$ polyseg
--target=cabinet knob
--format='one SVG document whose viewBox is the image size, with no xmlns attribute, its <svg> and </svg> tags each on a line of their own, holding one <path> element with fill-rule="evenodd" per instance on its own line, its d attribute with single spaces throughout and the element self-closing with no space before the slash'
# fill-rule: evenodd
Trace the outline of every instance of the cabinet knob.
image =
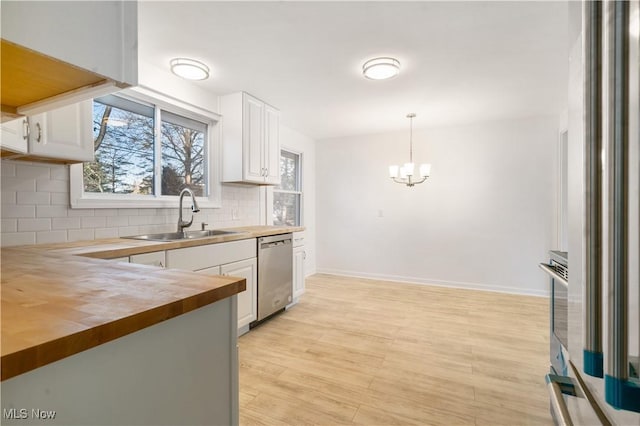
<svg viewBox="0 0 640 426">
<path fill-rule="evenodd" d="M 28 141 L 30 134 L 30 129 L 29 122 L 28 118 L 27 118 L 23 120 L 23 139 Z"/>
</svg>

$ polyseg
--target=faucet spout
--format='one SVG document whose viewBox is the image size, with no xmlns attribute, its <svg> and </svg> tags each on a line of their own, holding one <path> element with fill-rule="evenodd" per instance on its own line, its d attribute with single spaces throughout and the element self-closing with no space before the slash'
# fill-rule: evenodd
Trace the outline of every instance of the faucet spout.
<svg viewBox="0 0 640 426">
<path fill-rule="evenodd" d="M 182 209 L 183 199 L 186 194 L 190 195 L 192 201 L 192 205 L 191 207 L 192 213 L 197 213 L 200 210 L 195 197 L 194 193 L 188 188 L 184 188 L 180 193 L 179 200 L 179 214 L 177 228 L 177 232 L 184 232 L 184 228 L 187 228 L 191 226 L 193 222 L 193 214 L 192 215 L 190 221 L 184 221 L 182 215 Z"/>
</svg>

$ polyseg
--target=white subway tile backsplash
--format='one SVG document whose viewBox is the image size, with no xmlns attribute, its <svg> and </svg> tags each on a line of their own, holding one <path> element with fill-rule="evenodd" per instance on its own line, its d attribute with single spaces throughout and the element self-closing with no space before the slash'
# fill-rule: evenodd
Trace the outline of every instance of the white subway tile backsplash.
<svg viewBox="0 0 640 426">
<path fill-rule="evenodd" d="M 95 213 L 94 209 L 68 209 L 67 215 L 70 217 L 82 217 L 93 216 L 96 214 Z"/>
<path fill-rule="evenodd" d="M 36 183 L 35 179 L 26 179 L 15 177 L 6 177 L 2 179 L 2 191 L 36 191 Z"/>
<path fill-rule="evenodd" d="M 122 227 L 118 228 L 118 233 L 119 237 L 128 236 L 138 235 L 141 234 L 140 230 L 138 226 L 129 226 L 125 227 Z"/>
<path fill-rule="evenodd" d="M 79 230 L 71 229 L 67 231 L 67 238 L 69 242 L 76 241 L 92 240 L 95 239 L 95 234 L 94 229 L 81 229 Z"/>
<path fill-rule="evenodd" d="M 17 193 L 17 204 L 28 204 L 43 205 L 47 205 L 51 204 L 51 193 L 47 192 L 25 192 L 21 191 Z"/>
<path fill-rule="evenodd" d="M 109 227 L 124 227 L 129 226 L 129 218 L 125 216 L 116 216 L 112 217 L 106 217 L 106 226 Z"/>
<path fill-rule="evenodd" d="M 102 228 L 106 227 L 106 219 L 105 217 L 97 216 L 90 216 L 88 217 L 81 217 L 81 227 L 84 228 Z"/>
<path fill-rule="evenodd" d="M 1 218 L 1 232 L 4 233 L 17 232 L 17 219 L 7 219 L 3 218 L 2 220 Z"/>
<path fill-rule="evenodd" d="M 155 216 L 148 216 L 144 215 L 146 216 L 133 216 L 129 217 L 129 225 L 135 226 L 136 225 L 147 225 L 154 224 L 153 220 Z"/>
<path fill-rule="evenodd" d="M 58 166 L 52 166 L 50 171 L 51 175 L 51 179 L 56 180 L 60 180 L 69 181 L 69 167 L 67 166 L 62 165 Z"/>
<path fill-rule="evenodd" d="M 0 175 L 3 177 L 14 177 L 16 174 L 16 168 L 15 164 L 12 163 L 7 161 L 8 162 L 3 162 L 0 166 Z"/>
<path fill-rule="evenodd" d="M 178 215 L 177 208 L 125 209 L 71 209 L 69 205 L 69 170 L 68 166 L 33 163 L 22 163 L 18 161 L 4 160 L 0 164 L 3 178 L 0 182 L 0 187 L 2 198 L 2 223 L 0 244 L 4 246 L 43 243 L 63 242 L 101 238 L 112 238 L 147 233 L 175 231 Z M 232 227 L 257 224 L 259 212 L 259 188 L 250 186 L 224 184 L 222 188 L 222 209 L 204 209 L 194 215 L 192 229 L 200 229 L 201 223 L 206 222 L 208 228 Z M 185 219 L 189 219 L 192 214 L 185 209 Z M 236 217 L 231 213 L 237 211 Z"/>
<path fill-rule="evenodd" d="M 26 245 L 35 244 L 36 241 L 34 232 L 17 232 L 15 233 L 2 233 L 0 242 L 2 246 L 11 246 Z"/>
<path fill-rule="evenodd" d="M 56 230 L 79 229 L 81 226 L 81 217 L 73 217 L 69 218 L 65 217 L 63 218 L 52 218 L 52 229 Z"/>
<path fill-rule="evenodd" d="M 18 232 L 39 231 L 47 231 L 51 230 L 51 219 L 47 218 L 42 219 L 24 218 L 18 218 Z"/>
<path fill-rule="evenodd" d="M 1 196 L 1 200 L 2 204 L 16 204 L 17 193 L 14 191 L 2 191 Z"/>
<path fill-rule="evenodd" d="M 42 231 L 36 233 L 36 244 L 45 244 L 56 243 L 67 242 L 67 231 L 61 230 L 55 231 Z"/>
<path fill-rule="evenodd" d="M 60 205 L 69 206 L 70 204 L 69 194 L 67 193 L 50 193 L 51 197 L 51 204 L 54 205 Z"/>
<path fill-rule="evenodd" d="M 99 228 L 95 229 L 95 237 L 96 239 L 109 238 L 117 238 L 119 237 L 117 228 Z"/>
<path fill-rule="evenodd" d="M 45 192 L 49 192 L 68 193 L 69 191 L 69 182 L 61 180 L 52 180 L 49 178 L 44 179 L 36 179 L 36 185 L 37 191 Z"/>
<path fill-rule="evenodd" d="M 1 208 L 2 218 L 32 218 L 36 217 L 36 207 L 27 205 L 17 205 L 7 204 L 3 203 Z"/>
<path fill-rule="evenodd" d="M 23 179 L 50 179 L 50 166 L 44 165 L 34 165 L 24 163 L 26 164 L 16 164 L 16 177 Z"/>
<path fill-rule="evenodd" d="M 68 212 L 67 207 L 62 205 L 37 205 L 37 217 L 66 217 Z"/>
</svg>

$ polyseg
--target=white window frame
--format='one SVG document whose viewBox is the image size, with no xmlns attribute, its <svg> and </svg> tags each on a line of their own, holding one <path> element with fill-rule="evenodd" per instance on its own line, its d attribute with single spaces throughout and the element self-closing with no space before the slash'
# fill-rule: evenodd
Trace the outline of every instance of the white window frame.
<svg viewBox="0 0 640 426">
<path fill-rule="evenodd" d="M 221 132 L 221 116 L 215 113 L 162 94 L 146 88 L 137 87 L 116 93 L 118 95 L 136 102 L 152 104 L 164 110 L 203 122 L 208 125 L 206 153 L 208 157 L 206 177 L 209 195 L 205 197 L 196 197 L 200 208 L 221 208 L 221 152 L 220 148 Z M 84 191 L 83 164 L 75 164 L 70 166 L 70 201 L 72 209 L 99 208 L 168 208 L 177 207 L 177 195 L 160 195 L 112 194 L 90 193 Z M 158 116 L 160 111 L 156 108 L 156 126 L 159 126 Z M 160 144 L 156 143 L 156 151 L 160 150 Z M 153 172 L 158 175 L 159 170 Z"/>
<path fill-rule="evenodd" d="M 280 152 L 285 151 L 299 156 L 299 191 L 282 190 L 276 189 L 272 186 L 268 187 L 266 195 L 266 207 L 267 224 L 273 225 L 273 206 L 274 198 L 273 196 L 274 192 L 291 193 L 300 195 L 300 210 L 299 214 L 300 222 L 297 226 L 304 226 L 304 182 L 304 153 L 300 151 L 283 146 L 281 146 Z"/>
</svg>

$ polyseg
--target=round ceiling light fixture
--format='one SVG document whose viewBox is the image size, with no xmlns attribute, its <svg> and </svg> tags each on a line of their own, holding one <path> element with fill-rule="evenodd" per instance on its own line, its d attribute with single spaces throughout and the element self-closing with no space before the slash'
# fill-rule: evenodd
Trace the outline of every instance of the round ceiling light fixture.
<svg viewBox="0 0 640 426">
<path fill-rule="evenodd" d="M 362 71 L 364 76 L 369 79 L 380 80 L 388 79 L 398 75 L 400 70 L 400 63 L 397 59 L 389 57 L 380 57 L 378 58 L 370 59 L 363 64 Z"/>
<path fill-rule="evenodd" d="M 206 80 L 209 76 L 209 67 L 203 63 L 196 60 L 185 58 L 175 58 L 170 61 L 171 71 L 175 74 L 183 78 L 190 80 Z"/>
</svg>

